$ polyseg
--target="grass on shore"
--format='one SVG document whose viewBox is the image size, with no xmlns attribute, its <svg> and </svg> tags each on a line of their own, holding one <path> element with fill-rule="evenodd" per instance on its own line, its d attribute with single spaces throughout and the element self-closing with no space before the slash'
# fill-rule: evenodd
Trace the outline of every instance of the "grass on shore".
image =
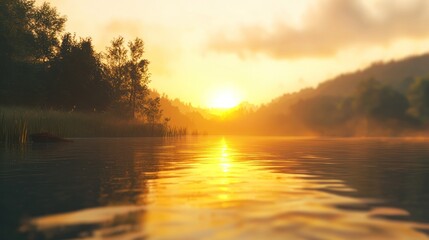
<svg viewBox="0 0 429 240">
<path fill-rule="evenodd" d="M 93 113 L 67 112 L 51 110 L 44 110 L 10 107 L 0 107 L 0 141 L 9 144 L 23 144 L 28 142 L 30 133 L 48 132 L 59 136 L 68 138 L 81 137 L 129 137 L 162 136 L 169 137 L 182 136 L 187 134 L 186 128 L 178 128 L 160 124 L 152 124 L 146 123 L 136 120 L 129 120 L 121 119 L 105 113 Z"/>
</svg>

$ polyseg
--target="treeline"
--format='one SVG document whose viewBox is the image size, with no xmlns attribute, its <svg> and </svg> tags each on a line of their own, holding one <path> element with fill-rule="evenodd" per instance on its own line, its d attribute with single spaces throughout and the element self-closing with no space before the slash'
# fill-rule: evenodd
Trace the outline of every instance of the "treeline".
<svg viewBox="0 0 429 240">
<path fill-rule="evenodd" d="M 424 129 L 429 119 L 429 78 L 415 78 L 409 86 L 405 94 L 402 93 L 387 85 L 382 84 L 374 79 L 370 79 L 359 83 L 352 96 L 339 96 L 319 95 L 301 100 L 291 106 L 291 116 L 302 123 L 314 132 L 323 135 L 329 135 L 352 136 L 360 135 L 364 136 L 381 135 L 400 135 L 406 132 L 414 131 L 415 132 Z"/>
<path fill-rule="evenodd" d="M 144 58 L 144 42 L 139 38 L 127 42 L 121 37 L 114 38 L 104 52 L 95 52 L 91 38 L 78 38 L 73 34 L 64 32 L 65 17 L 60 15 L 55 8 L 46 3 L 36 7 L 34 0 L 1 0 L 0 5 L 0 105 L 32 107 L 70 111 L 95 112 L 109 112 L 125 118 L 138 118 L 143 119 L 150 123 L 158 123 L 162 115 L 159 98 L 150 98 L 148 84 L 150 80 L 148 69 L 149 61 Z"/>
</svg>

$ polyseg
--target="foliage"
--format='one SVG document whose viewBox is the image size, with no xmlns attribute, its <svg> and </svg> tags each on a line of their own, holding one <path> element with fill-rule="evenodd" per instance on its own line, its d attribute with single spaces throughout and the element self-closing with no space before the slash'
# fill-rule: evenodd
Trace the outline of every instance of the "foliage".
<svg viewBox="0 0 429 240">
<path fill-rule="evenodd" d="M 407 114 L 411 106 L 404 95 L 390 87 L 382 84 L 374 79 L 360 81 L 353 96 L 349 97 L 330 96 L 324 95 L 307 98 L 299 101 L 291 106 L 291 111 L 297 119 L 311 129 L 321 134 L 327 134 L 354 135 L 358 132 L 373 135 L 376 133 L 387 134 L 396 134 L 402 129 L 419 126 L 418 120 Z M 410 88 L 409 95 L 416 102 L 415 106 L 421 109 L 424 93 L 424 81 L 418 81 Z"/>
<path fill-rule="evenodd" d="M 48 108 L 70 111 L 101 112 L 108 111 L 115 113 L 119 116 L 131 119 L 138 117 L 145 119 L 153 125 L 159 123 L 162 112 L 160 108 L 159 100 L 149 98 L 149 84 L 148 60 L 144 58 L 144 43 L 142 39 L 137 38 L 126 45 L 122 37 L 114 38 L 106 53 L 97 53 L 94 49 L 91 38 L 76 39 L 74 35 L 67 33 L 63 34 L 63 29 L 66 19 L 60 16 L 56 10 L 47 3 L 37 6 L 33 0 L 2 0 L 0 6 L 0 104 L 7 106 L 24 106 Z"/>
<path fill-rule="evenodd" d="M 39 7 L 34 8 L 32 15 L 32 17 L 29 22 L 31 32 L 34 37 L 34 42 L 37 47 L 35 56 L 37 60 L 46 61 L 51 60 L 55 55 L 57 49 L 59 45 L 59 38 L 60 34 L 63 30 L 64 24 L 66 20 L 64 17 L 60 17 L 55 8 L 51 7 L 48 3 L 45 2 Z"/>
<path fill-rule="evenodd" d="M 426 119 L 429 118 L 429 78 L 416 78 L 415 80 L 409 88 L 407 96 L 411 104 L 411 107 L 410 112 L 415 116 L 422 119 Z"/>
<path fill-rule="evenodd" d="M 137 37 L 134 41 L 130 41 L 128 45 L 130 52 L 130 56 L 129 60 L 127 64 L 127 68 L 129 77 L 128 88 L 129 94 L 129 104 L 131 108 L 132 115 L 134 118 L 137 112 L 142 112 L 144 108 L 143 106 L 148 95 L 148 89 L 147 84 L 149 83 L 149 79 L 148 68 L 149 61 L 143 58 L 144 48 L 143 40 Z M 148 102 L 149 108 L 154 108 L 155 106 L 157 113 L 159 110 L 159 98 L 156 105 L 152 104 L 153 100 Z M 160 116 L 156 119 L 159 120 Z"/>
<path fill-rule="evenodd" d="M 147 85 L 149 81 L 148 67 L 149 61 L 143 58 L 144 48 L 143 40 L 137 37 L 134 41 L 130 41 L 127 48 L 122 37 L 119 37 L 112 40 L 111 45 L 107 48 L 107 52 L 104 56 L 105 69 L 106 77 L 112 86 L 114 103 L 113 107 L 116 112 L 119 112 L 126 116 L 134 118 L 139 114 L 143 114 L 144 112 L 146 102 L 151 105 L 151 101 L 147 99 L 149 94 Z M 152 106 L 148 106 L 145 108 L 149 108 Z"/>
<path fill-rule="evenodd" d="M 160 107 L 160 99 L 159 97 L 155 97 L 157 98 L 149 99 L 146 107 L 144 110 L 144 112 L 148 122 L 153 125 L 154 124 L 159 122 L 162 116 L 162 111 Z"/>
<path fill-rule="evenodd" d="M 357 92 L 355 96 L 354 106 L 358 114 L 371 118 L 379 120 L 385 120 L 390 118 L 399 119 L 404 119 L 409 105 L 407 98 L 403 95 L 397 91 L 387 86 L 383 86 L 378 82 L 373 79 L 369 79 L 371 80 L 362 81 L 357 88 Z"/>
<path fill-rule="evenodd" d="M 35 6 L 34 1 L 2 0 L 0 3 L 0 35 L 1 33 L 0 49 L 2 53 L 2 60 L 23 61 L 45 61 L 51 59 L 54 55 L 59 43 L 59 36 L 63 30 L 66 19 L 58 14 L 55 8 L 51 7 L 48 3 L 44 3 L 39 7 Z"/>
<path fill-rule="evenodd" d="M 48 66 L 48 61 L 56 54 L 59 44 L 59 36 L 61 35 L 66 18 L 60 16 L 53 7 L 46 3 L 39 7 L 35 6 L 34 1 L 24 0 L 1 0 L 0 5 L 0 103 L 7 104 L 32 105 L 42 103 L 42 96 L 46 96 L 44 80 Z"/>
<path fill-rule="evenodd" d="M 73 109 L 87 111 L 95 111 L 106 110 L 110 103 L 111 93 L 111 86 L 103 76 L 102 67 L 99 56 L 94 51 L 90 38 L 77 40 L 70 33 L 63 35 L 62 43 L 58 54 L 56 55 L 51 64 L 49 88 L 48 98 L 56 108 L 68 110 Z"/>
<path fill-rule="evenodd" d="M 124 97 L 126 93 L 127 71 L 127 57 L 128 51 L 124 45 L 124 40 L 121 36 L 120 38 L 112 39 L 111 46 L 107 48 L 107 52 L 103 57 L 105 72 L 106 75 L 109 79 L 110 84 L 112 87 L 112 97 L 114 101 L 114 108 L 118 110 L 124 107 L 126 100 Z"/>
</svg>

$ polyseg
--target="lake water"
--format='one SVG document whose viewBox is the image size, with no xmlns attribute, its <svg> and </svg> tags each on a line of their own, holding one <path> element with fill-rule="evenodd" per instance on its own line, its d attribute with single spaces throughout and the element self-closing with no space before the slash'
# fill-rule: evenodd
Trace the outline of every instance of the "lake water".
<svg viewBox="0 0 429 240">
<path fill-rule="evenodd" d="M 429 139 L 305 139 L 262 137 L 190 137 L 177 139 L 149 138 L 101 139 L 75 139 L 74 143 L 56 144 L 33 144 L 21 149 L 10 149 L 0 148 L 1 239 L 218 239 L 429 239 Z"/>
</svg>

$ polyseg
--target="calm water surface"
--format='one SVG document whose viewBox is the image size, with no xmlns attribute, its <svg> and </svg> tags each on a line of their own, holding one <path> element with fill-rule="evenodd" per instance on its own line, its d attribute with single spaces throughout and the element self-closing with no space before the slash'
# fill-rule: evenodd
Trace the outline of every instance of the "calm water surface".
<svg viewBox="0 0 429 240">
<path fill-rule="evenodd" d="M 136 138 L 130 139 L 77 139 L 71 144 L 33 144 L 22 150 L 0 149 L 0 217 L 1 239 L 250 239 L 429 239 L 429 139 L 307 139 L 248 137 L 198 137 L 177 139 Z"/>
</svg>

